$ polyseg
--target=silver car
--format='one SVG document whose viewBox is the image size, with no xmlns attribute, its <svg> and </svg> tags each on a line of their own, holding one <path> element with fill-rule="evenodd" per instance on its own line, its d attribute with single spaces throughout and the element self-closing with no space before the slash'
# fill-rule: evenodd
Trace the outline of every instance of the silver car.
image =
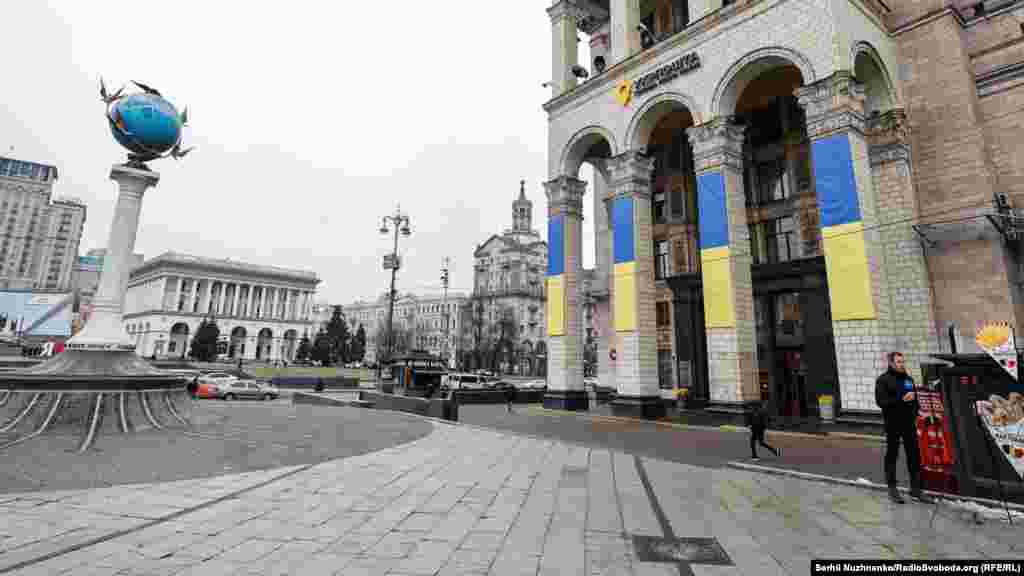
<svg viewBox="0 0 1024 576">
<path fill-rule="evenodd" d="M 226 400 L 242 399 L 246 398 L 268 400 L 277 399 L 280 395 L 279 389 L 271 385 L 253 380 L 237 380 L 218 383 L 216 388 L 215 397 Z"/>
</svg>

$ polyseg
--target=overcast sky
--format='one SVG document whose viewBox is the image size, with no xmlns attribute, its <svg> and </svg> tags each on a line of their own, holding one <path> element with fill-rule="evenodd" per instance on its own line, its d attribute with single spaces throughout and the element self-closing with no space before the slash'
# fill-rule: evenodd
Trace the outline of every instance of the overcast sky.
<svg viewBox="0 0 1024 576">
<path fill-rule="evenodd" d="M 176 3 L 15 0 L 5 4 L 0 48 L 5 64 L 0 126 L 0 154 L 58 166 L 60 173 L 54 195 L 79 197 L 89 205 L 81 252 L 106 245 L 117 187 L 108 179 L 110 166 L 125 159 L 108 131 L 97 87 L 101 74 L 112 90 L 133 79 L 155 87 L 179 108 L 188 105 L 190 125 L 184 142 L 197 148 L 180 163 L 168 158 L 150 163 L 162 179 L 145 197 L 136 247 L 147 259 L 168 251 L 310 270 L 320 276 L 319 299 L 341 304 L 382 295 L 390 278 L 380 265 L 392 242 L 378 233 L 381 215 L 392 213 L 397 203 L 411 215 L 413 236 L 399 240 L 404 260 L 398 287 L 401 292 L 440 293 L 439 269 L 445 255 L 452 259 L 451 290 L 471 292 L 473 247 L 511 225 L 511 203 L 523 178 L 534 206 L 533 225 L 546 238 L 545 199 L 547 118 L 541 107 L 551 93 L 540 85 L 550 76 L 551 29 L 544 0 L 478 4 L 469 0 L 372 2 L 299 0 L 285 3 L 253 3 L 182 0 Z M 588 192 L 584 216 L 588 218 L 592 201 Z M 585 266 L 594 259 L 587 247 Z"/>
</svg>

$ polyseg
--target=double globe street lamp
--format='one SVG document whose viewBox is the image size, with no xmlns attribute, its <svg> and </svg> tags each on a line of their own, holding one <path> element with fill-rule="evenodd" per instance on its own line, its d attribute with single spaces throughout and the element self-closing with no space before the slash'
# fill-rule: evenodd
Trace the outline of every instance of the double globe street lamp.
<svg viewBox="0 0 1024 576">
<path fill-rule="evenodd" d="M 393 251 L 384 257 L 384 270 L 391 269 L 391 275 L 387 323 L 386 355 L 385 359 L 390 362 L 393 349 L 393 316 L 395 297 L 395 290 L 396 274 L 400 264 L 398 253 L 398 245 L 399 233 L 407 237 L 411 235 L 410 222 L 409 216 L 401 212 L 400 207 L 396 207 L 396 213 L 382 217 L 380 231 L 383 236 L 390 232 L 388 226 L 389 222 L 394 227 Z M 382 382 L 381 377 L 382 362 L 378 362 L 378 383 Z"/>
</svg>

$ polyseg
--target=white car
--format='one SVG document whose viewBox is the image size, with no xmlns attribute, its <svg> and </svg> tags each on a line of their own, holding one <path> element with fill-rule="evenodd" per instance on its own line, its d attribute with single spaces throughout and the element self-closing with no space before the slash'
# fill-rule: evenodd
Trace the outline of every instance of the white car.
<svg viewBox="0 0 1024 576">
<path fill-rule="evenodd" d="M 210 385 L 215 387 L 219 385 L 237 381 L 239 378 L 226 372 L 207 372 L 199 375 L 198 382 L 202 384 Z"/>
<path fill-rule="evenodd" d="M 443 389 L 455 390 L 466 389 L 473 389 L 475 390 L 484 389 L 489 379 L 479 374 L 457 373 L 443 375 L 441 385 Z"/>
<path fill-rule="evenodd" d="M 546 382 L 542 378 L 537 380 L 532 380 L 515 384 L 516 388 L 527 390 L 542 389 L 546 388 Z"/>
<path fill-rule="evenodd" d="M 598 378 L 592 377 L 584 377 L 584 386 L 586 390 L 595 390 L 600 387 L 600 382 Z"/>
</svg>

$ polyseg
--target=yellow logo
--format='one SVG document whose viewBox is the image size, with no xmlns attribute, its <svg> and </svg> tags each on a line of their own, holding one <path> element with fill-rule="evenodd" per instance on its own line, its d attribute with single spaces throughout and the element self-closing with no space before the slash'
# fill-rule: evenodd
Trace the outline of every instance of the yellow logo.
<svg viewBox="0 0 1024 576">
<path fill-rule="evenodd" d="M 628 80 L 624 80 L 615 88 L 615 99 L 623 106 L 627 106 L 631 101 L 633 93 L 633 83 Z"/>
</svg>

